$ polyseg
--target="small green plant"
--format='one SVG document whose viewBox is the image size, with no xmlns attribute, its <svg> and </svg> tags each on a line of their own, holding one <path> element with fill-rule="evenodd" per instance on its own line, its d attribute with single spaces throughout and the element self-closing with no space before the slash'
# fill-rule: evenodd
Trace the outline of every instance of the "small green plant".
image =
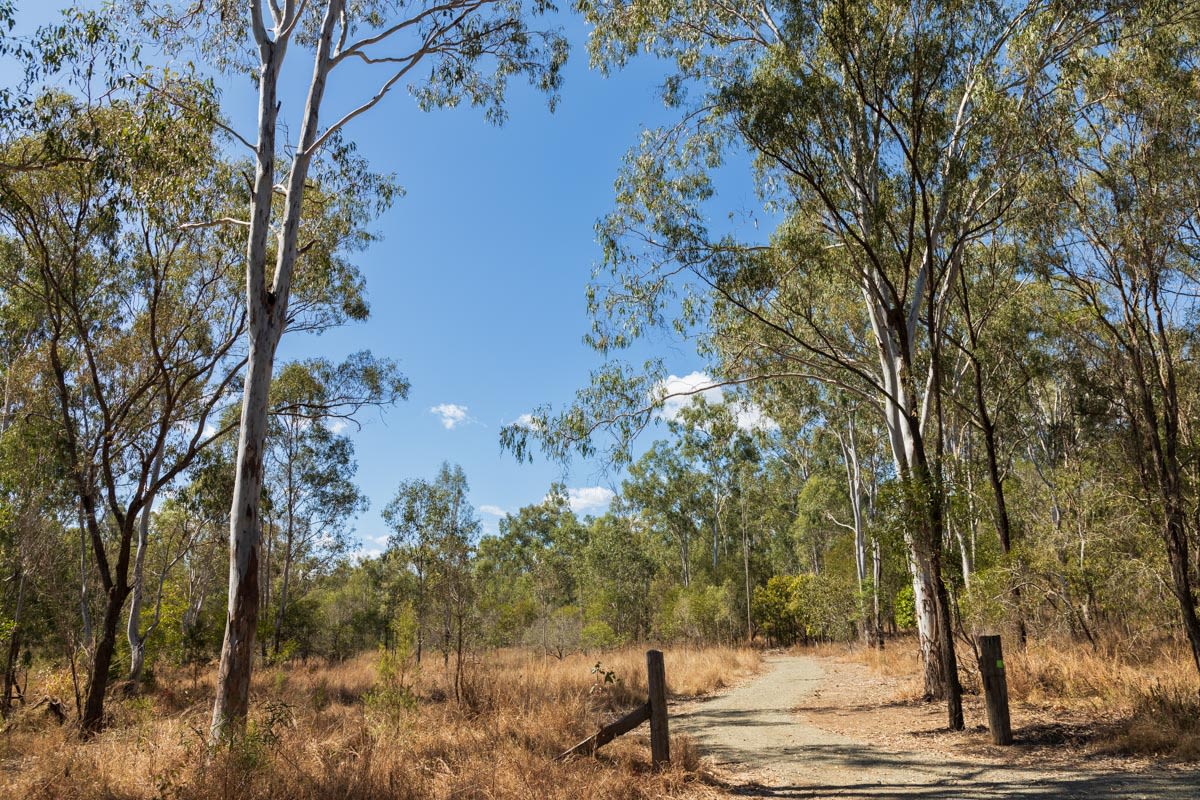
<svg viewBox="0 0 1200 800">
<path fill-rule="evenodd" d="M 413 686 L 414 675 L 410 675 L 410 659 L 406 652 L 399 651 L 393 652 L 381 647 L 376 667 L 377 679 L 374 688 L 363 697 L 364 704 L 368 711 L 392 723 L 396 723 L 416 708 L 417 699 Z"/>
<path fill-rule="evenodd" d="M 289 639 L 281 643 L 277 652 L 273 653 L 268 657 L 267 662 L 272 665 L 279 665 L 284 664 L 294 659 L 297 655 L 299 648 L 298 643 L 294 640 Z"/>
<path fill-rule="evenodd" d="M 594 694 L 601 691 L 606 691 L 608 687 L 620 685 L 621 680 L 613 670 L 604 668 L 598 660 L 591 670 L 591 674 L 594 678 L 593 684 L 589 690 L 589 694 Z"/>
<path fill-rule="evenodd" d="M 330 704 L 330 698 L 328 682 L 323 676 L 314 683 L 310 696 L 310 702 L 313 709 L 317 711 L 323 710 Z"/>
<path fill-rule="evenodd" d="M 155 712 L 153 699 L 147 695 L 137 695 L 125 701 L 124 706 L 127 711 L 133 719 L 140 723 L 145 723 L 150 721 L 154 718 Z"/>
<path fill-rule="evenodd" d="M 250 772 L 260 769 L 266 764 L 271 750 L 281 739 L 280 729 L 293 724 L 294 716 L 290 705 L 282 701 L 272 701 L 264 704 L 262 717 L 249 719 L 243 732 L 230 731 L 222 738 L 222 744 L 227 747 L 234 764 L 241 770 Z"/>
</svg>

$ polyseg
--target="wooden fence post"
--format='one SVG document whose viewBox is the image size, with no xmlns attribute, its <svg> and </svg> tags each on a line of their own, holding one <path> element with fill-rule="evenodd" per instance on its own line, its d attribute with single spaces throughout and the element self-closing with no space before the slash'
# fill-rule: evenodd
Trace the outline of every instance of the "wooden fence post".
<svg viewBox="0 0 1200 800">
<path fill-rule="evenodd" d="M 646 654 L 647 662 L 651 736 L 652 763 L 658 768 L 670 763 L 668 722 L 666 700 L 666 687 L 664 661 L 662 651 L 650 650 Z"/>
<path fill-rule="evenodd" d="M 997 635 L 979 636 L 980 652 L 980 671 L 985 694 L 990 732 L 994 743 L 1000 745 L 1009 745 L 1013 744 L 1008 698 L 1007 682 L 1001 644 L 1001 637 Z"/>
</svg>

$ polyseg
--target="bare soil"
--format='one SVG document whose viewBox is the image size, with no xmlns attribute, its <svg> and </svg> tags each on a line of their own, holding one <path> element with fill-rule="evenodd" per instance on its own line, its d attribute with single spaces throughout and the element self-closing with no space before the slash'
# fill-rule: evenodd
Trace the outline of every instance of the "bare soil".
<svg viewBox="0 0 1200 800">
<path fill-rule="evenodd" d="M 966 709 L 969 730 L 959 733 L 947 730 L 943 706 L 897 699 L 897 679 L 877 676 L 861 665 L 816 655 L 768 655 L 762 675 L 724 694 L 681 706 L 672 718 L 673 732 L 687 733 L 699 751 L 709 759 L 720 782 L 735 796 L 794 798 L 1089 798 L 1153 798 L 1157 800 L 1189 800 L 1200 796 L 1200 771 L 1193 766 L 1164 766 L 1104 754 L 1096 743 L 1104 739 L 1103 722 L 1013 709 L 1017 744 L 1009 748 L 994 747 L 988 739 L 981 699 L 970 696 Z"/>
</svg>

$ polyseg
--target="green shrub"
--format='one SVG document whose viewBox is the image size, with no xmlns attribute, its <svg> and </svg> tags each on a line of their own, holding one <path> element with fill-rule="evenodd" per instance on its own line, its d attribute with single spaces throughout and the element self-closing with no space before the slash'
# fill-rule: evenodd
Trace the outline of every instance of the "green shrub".
<svg viewBox="0 0 1200 800">
<path fill-rule="evenodd" d="M 613 648 L 621 643 L 620 639 L 609 624 L 603 621 L 595 621 L 585 626 L 581 633 L 581 642 L 585 650 L 600 650 Z"/>
<path fill-rule="evenodd" d="M 417 698 L 414 689 L 415 668 L 408 653 L 380 648 L 378 660 L 376 665 L 377 677 L 374 687 L 363 698 L 364 704 L 369 714 L 388 723 L 397 724 L 410 712 L 416 708 Z"/>
</svg>

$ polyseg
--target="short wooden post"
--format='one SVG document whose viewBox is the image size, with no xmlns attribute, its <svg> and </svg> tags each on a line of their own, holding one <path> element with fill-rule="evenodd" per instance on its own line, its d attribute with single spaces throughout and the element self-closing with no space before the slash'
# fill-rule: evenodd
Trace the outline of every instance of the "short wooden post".
<svg viewBox="0 0 1200 800">
<path fill-rule="evenodd" d="M 1013 744 L 1008 698 L 1007 682 L 1001 644 L 1001 637 L 997 635 L 979 636 L 980 670 L 985 695 L 990 732 L 994 743 L 1000 745 L 1009 745 Z"/>
<path fill-rule="evenodd" d="M 663 653 L 657 650 L 648 650 L 647 654 L 648 688 L 650 715 L 652 762 L 656 767 L 662 767 L 670 763 L 668 722 L 667 715 L 665 671 Z"/>
</svg>

